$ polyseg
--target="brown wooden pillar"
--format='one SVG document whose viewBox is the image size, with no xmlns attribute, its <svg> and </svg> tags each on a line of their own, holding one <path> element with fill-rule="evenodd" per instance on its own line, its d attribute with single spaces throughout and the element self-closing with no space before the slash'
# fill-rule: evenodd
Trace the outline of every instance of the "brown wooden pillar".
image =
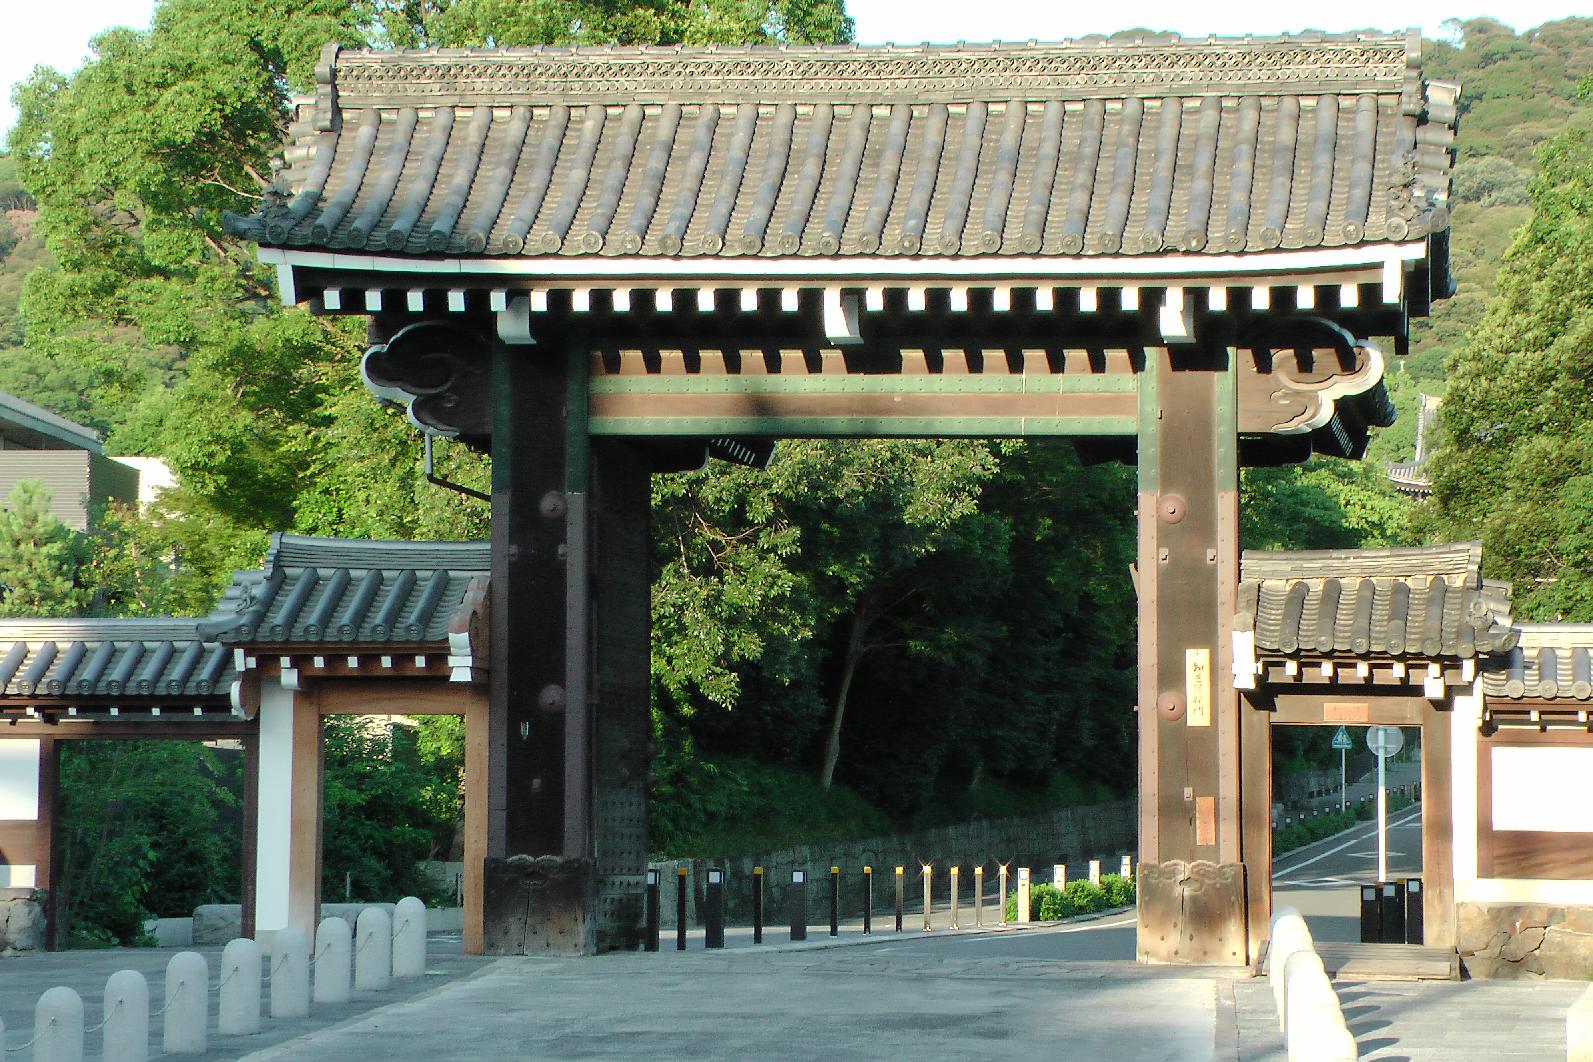
<svg viewBox="0 0 1593 1062">
<path fill-rule="evenodd" d="M 1244 964 L 1248 957 L 1240 779 L 1240 716 L 1231 674 L 1231 637 L 1239 571 L 1237 421 L 1233 351 L 1207 338 L 1189 346 L 1147 349 L 1140 379 L 1138 516 L 1140 813 L 1140 915 L 1137 950 L 1141 961 Z"/>
<path fill-rule="evenodd" d="M 595 950 L 590 812 L 587 632 L 589 628 L 586 519 L 587 507 L 586 353 L 583 338 L 569 328 L 567 315 L 548 316 L 549 330 L 532 345 L 493 344 L 491 660 L 488 754 L 490 779 L 488 849 L 484 875 L 484 949 L 489 954 L 587 954 Z"/>
<path fill-rule="evenodd" d="M 288 925 L 304 932 L 307 940 L 313 942 L 320 915 L 322 864 L 321 856 L 324 773 L 323 720 L 312 689 L 295 691 L 292 701 L 292 737 Z"/>
<path fill-rule="evenodd" d="M 255 935 L 256 921 L 257 859 L 259 807 L 259 738 L 257 732 L 251 731 L 240 739 L 242 751 L 242 765 L 241 849 L 240 853 L 241 883 L 240 894 L 242 923 L 241 936 L 252 939 Z"/>
<path fill-rule="evenodd" d="M 1424 944 L 1430 947 L 1455 948 L 1457 935 L 1453 855 L 1452 706 L 1446 705 L 1443 711 L 1429 701 L 1422 710 L 1421 746 L 1421 812 L 1422 816 Z"/>
<path fill-rule="evenodd" d="M 462 914 L 463 918 L 462 949 L 465 954 L 481 955 L 484 947 L 483 878 L 488 850 L 488 812 L 487 789 L 489 770 L 488 741 L 488 692 L 480 687 L 471 687 L 465 702 L 465 752 L 463 794 L 463 829 Z"/>
</svg>

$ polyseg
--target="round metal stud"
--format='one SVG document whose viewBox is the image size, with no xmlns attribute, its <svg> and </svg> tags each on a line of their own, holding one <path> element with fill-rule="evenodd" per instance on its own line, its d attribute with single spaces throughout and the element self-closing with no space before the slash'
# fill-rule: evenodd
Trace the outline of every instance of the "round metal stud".
<svg viewBox="0 0 1593 1062">
<path fill-rule="evenodd" d="M 1157 709 L 1159 716 L 1163 719 L 1169 721 L 1178 721 L 1184 717 L 1186 708 L 1183 694 L 1177 691 L 1165 691 L 1158 696 Z"/>
<path fill-rule="evenodd" d="M 1158 515 L 1162 522 L 1169 524 L 1178 524 L 1183 520 L 1187 512 L 1187 503 L 1181 495 L 1175 494 L 1168 494 L 1160 497 L 1158 504 Z"/>
</svg>

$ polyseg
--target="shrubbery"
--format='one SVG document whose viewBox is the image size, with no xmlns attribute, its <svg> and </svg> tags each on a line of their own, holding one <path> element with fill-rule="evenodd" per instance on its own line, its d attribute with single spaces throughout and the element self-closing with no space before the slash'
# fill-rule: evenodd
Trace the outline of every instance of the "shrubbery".
<svg viewBox="0 0 1593 1062">
<path fill-rule="evenodd" d="M 1297 823 L 1275 829 L 1273 835 L 1273 853 L 1274 857 L 1334 835 L 1350 828 L 1358 822 L 1372 819 L 1377 812 L 1374 800 L 1357 804 L 1344 812 L 1334 812 L 1310 818 L 1303 818 Z M 1414 801 L 1402 795 L 1390 794 L 1387 800 L 1387 810 L 1391 814 L 1411 806 Z"/>
<path fill-rule="evenodd" d="M 1135 902 L 1135 884 L 1133 879 L 1113 874 L 1103 875 L 1099 886 L 1083 879 L 1070 881 L 1060 890 L 1050 883 L 1033 883 L 1030 888 L 1030 921 L 1055 921 L 1078 915 L 1087 914 L 1118 907 L 1132 906 Z M 1017 893 L 1014 889 L 1006 899 L 1006 916 L 1009 922 L 1017 920 Z"/>
</svg>

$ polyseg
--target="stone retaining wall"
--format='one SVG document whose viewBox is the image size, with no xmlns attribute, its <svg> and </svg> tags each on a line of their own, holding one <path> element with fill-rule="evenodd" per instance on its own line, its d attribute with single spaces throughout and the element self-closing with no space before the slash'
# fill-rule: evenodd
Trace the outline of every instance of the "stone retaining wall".
<svg viewBox="0 0 1593 1062">
<path fill-rule="evenodd" d="M 1593 976 L 1593 907 L 1572 907 L 1536 904 L 1483 904 L 1464 902 L 1457 904 L 1458 950 L 1467 972 L 1474 978 L 1587 980 Z"/>
<path fill-rule="evenodd" d="M 223 945 L 242 935 L 242 909 L 240 904 L 209 904 L 196 907 L 192 918 L 191 940 L 193 945 Z M 320 918 L 341 917 L 354 927 L 361 911 L 367 907 L 380 907 L 391 916 L 396 905 L 390 902 L 374 903 L 322 903 L 320 910 Z"/>
<path fill-rule="evenodd" d="M 863 866 L 874 867 L 874 909 L 883 911 L 894 904 L 894 867 L 904 866 L 906 910 L 922 910 L 922 864 L 934 865 L 933 891 L 936 903 L 949 902 L 949 866 L 961 867 L 961 903 L 971 904 L 975 865 L 985 866 L 987 904 L 995 904 L 998 864 L 1008 862 L 1012 876 L 1008 890 L 1015 888 L 1017 867 L 1030 866 L 1035 882 L 1050 882 L 1054 863 L 1067 864 L 1069 880 L 1086 877 L 1088 860 L 1101 859 L 1103 873 L 1116 873 L 1123 855 L 1136 852 L 1137 804 L 1129 800 L 1060 810 L 1034 816 L 971 822 L 942 828 L 853 841 L 749 853 L 717 860 L 652 861 L 648 868 L 661 871 L 661 926 L 675 926 L 677 868 L 688 868 L 687 920 L 696 924 L 709 866 L 726 870 L 726 924 L 748 924 L 751 920 L 753 867 L 765 867 L 764 924 L 779 925 L 788 919 L 787 897 L 793 869 L 809 872 L 807 899 L 809 923 L 819 924 L 828 920 L 830 866 L 841 867 L 841 917 L 859 917 L 863 906 Z"/>
<path fill-rule="evenodd" d="M 43 951 L 45 947 L 46 919 L 43 893 L 30 888 L 0 888 L 0 956 L 25 955 Z"/>
</svg>

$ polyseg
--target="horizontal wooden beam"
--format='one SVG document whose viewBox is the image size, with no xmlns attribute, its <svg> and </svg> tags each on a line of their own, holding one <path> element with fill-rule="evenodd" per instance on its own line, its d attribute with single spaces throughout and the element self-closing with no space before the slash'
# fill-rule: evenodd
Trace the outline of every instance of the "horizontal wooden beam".
<svg viewBox="0 0 1593 1062">
<path fill-rule="evenodd" d="M 210 740 L 233 739 L 257 732 L 257 720 L 234 717 L 215 717 L 183 719 L 161 717 L 138 720 L 90 718 L 62 718 L 54 722 L 9 720 L 0 722 L 0 740 L 51 738 L 59 740 Z"/>
<path fill-rule="evenodd" d="M 328 679 L 316 681 L 313 686 L 315 702 L 320 715 L 464 715 L 473 703 L 485 697 L 485 689 L 474 685 L 448 682 L 445 677 L 414 677 L 406 679 L 380 682 L 363 681 L 355 679 Z"/>
<path fill-rule="evenodd" d="M 739 376 L 619 376 L 593 377 L 589 389 L 594 396 L 619 395 L 748 395 L 752 396 L 825 395 L 988 395 L 1133 394 L 1136 389 L 1136 378 L 1131 375 L 1043 375 L 1003 374 L 916 376 L 877 374 L 788 376 L 784 375 Z"/>
<path fill-rule="evenodd" d="M 1131 417 L 1044 418 L 1040 417 L 876 417 L 839 415 L 831 416 L 658 417 L 620 418 L 594 416 L 588 426 L 593 436 L 622 437 L 753 435 L 793 438 L 854 437 L 891 438 L 1073 436 L 1134 436 L 1137 421 Z"/>
</svg>

